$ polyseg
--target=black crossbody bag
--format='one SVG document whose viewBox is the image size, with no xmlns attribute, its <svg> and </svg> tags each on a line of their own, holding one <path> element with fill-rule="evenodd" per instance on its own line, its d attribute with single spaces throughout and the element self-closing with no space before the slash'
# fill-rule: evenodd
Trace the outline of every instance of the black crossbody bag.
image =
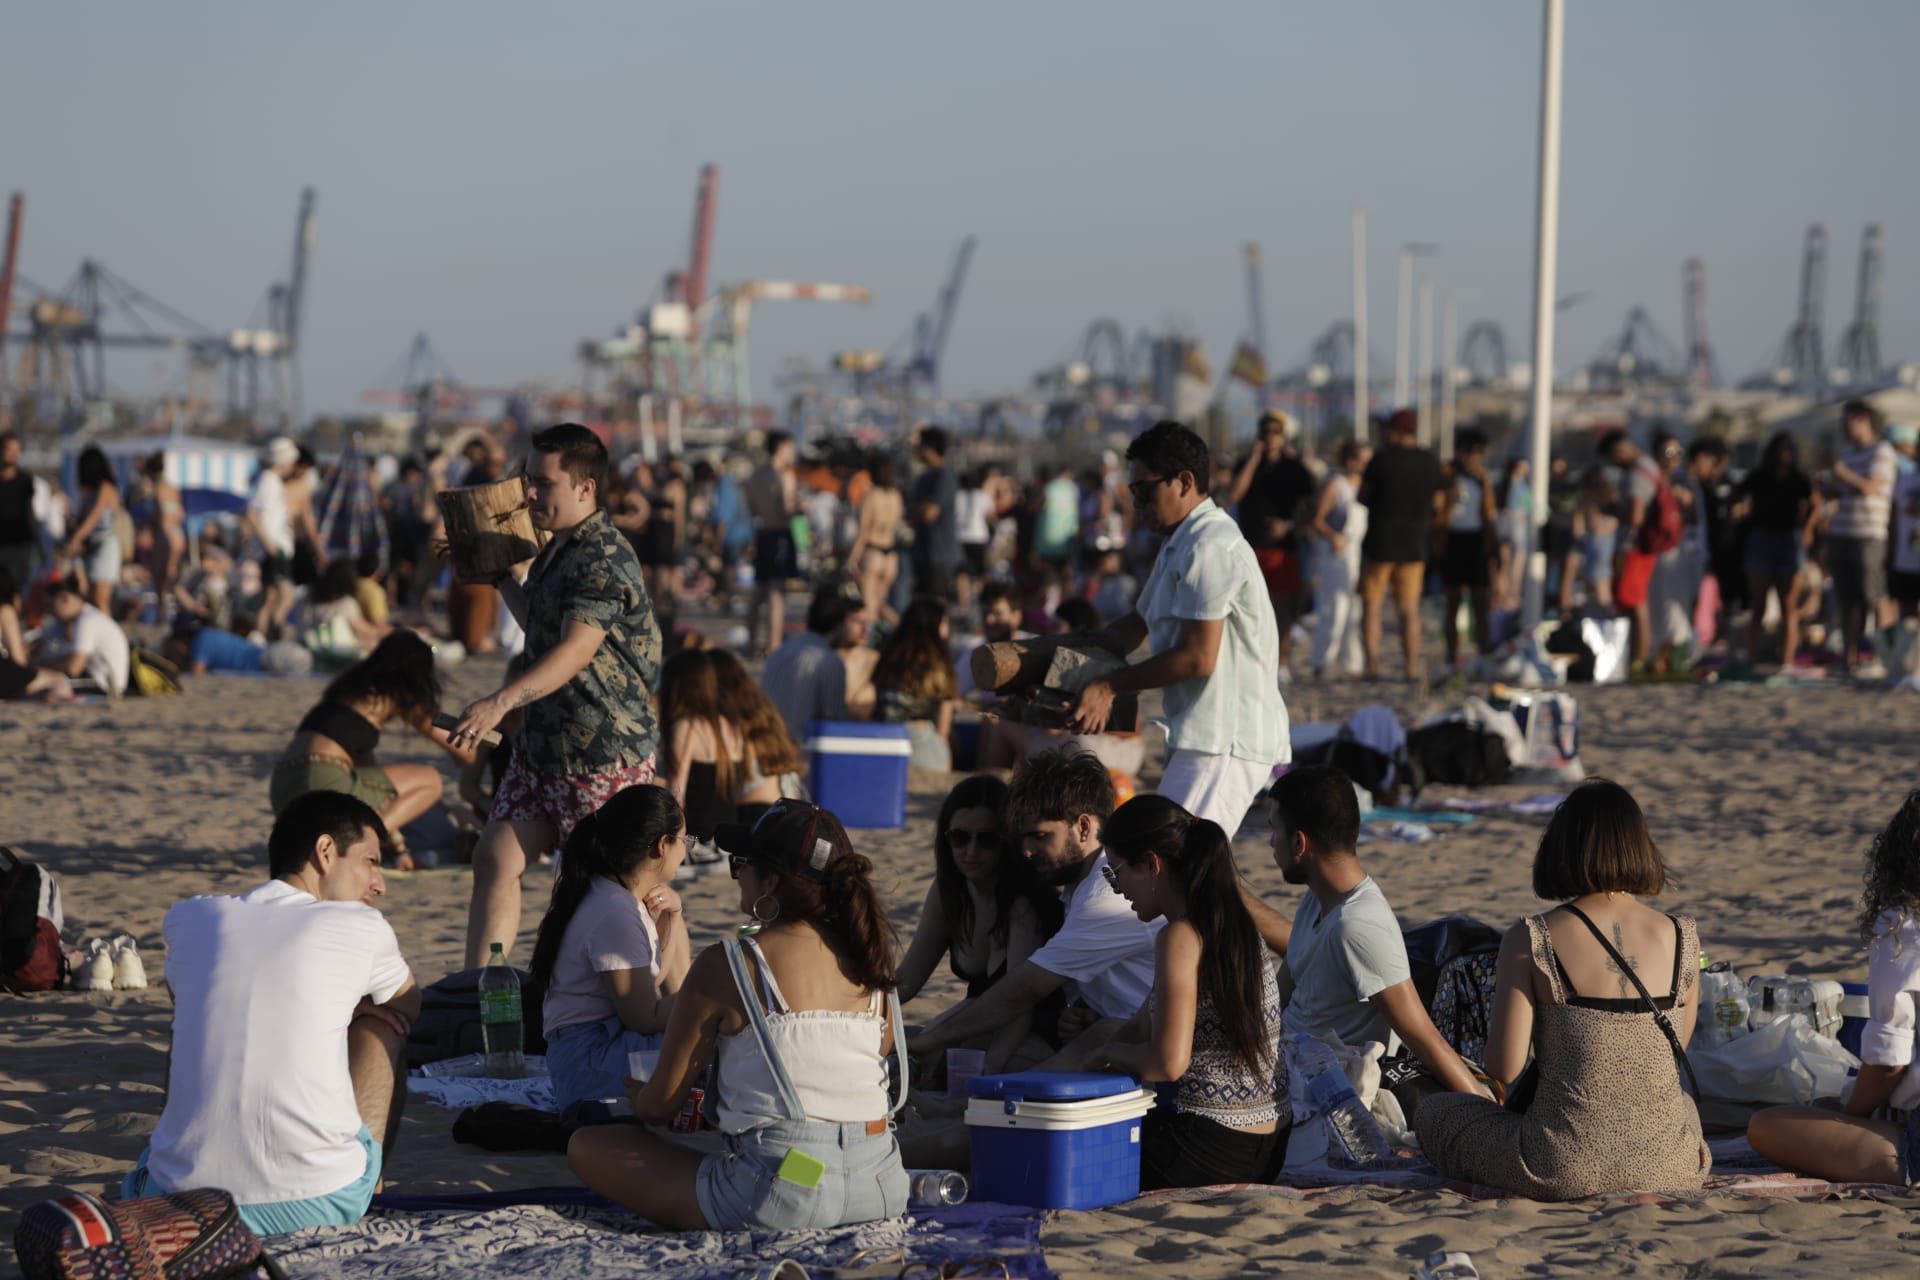
<svg viewBox="0 0 1920 1280">
<path fill-rule="evenodd" d="M 1668 1041 L 1687 1091 L 1697 1100 L 1700 1096 L 1697 1081 L 1677 1032 L 1667 1012 L 1660 1009 L 1632 967 L 1585 913 L 1569 902 L 1565 908 L 1589 930 L 1607 953 L 1619 971 L 1624 974 Z M 1530 1107 L 1538 1086 L 1538 1062 L 1530 1062 L 1506 1093 L 1505 1109 L 1523 1113 Z M 1676 922 L 1676 948 L 1682 947 Z"/>
</svg>

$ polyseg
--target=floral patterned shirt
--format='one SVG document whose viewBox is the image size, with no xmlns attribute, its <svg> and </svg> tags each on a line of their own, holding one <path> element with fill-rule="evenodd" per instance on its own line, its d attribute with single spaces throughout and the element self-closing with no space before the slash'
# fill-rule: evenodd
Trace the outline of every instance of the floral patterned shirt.
<svg viewBox="0 0 1920 1280">
<path fill-rule="evenodd" d="M 558 645 L 571 618 L 607 633 L 589 665 L 560 689 L 528 705 L 516 745 L 532 768 L 550 774 L 581 775 L 637 766 L 652 758 L 660 738 L 653 698 L 662 660 L 662 637 L 636 554 L 602 509 L 589 516 L 566 539 L 537 558 L 527 579 L 526 661 L 536 663 Z"/>
</svg>

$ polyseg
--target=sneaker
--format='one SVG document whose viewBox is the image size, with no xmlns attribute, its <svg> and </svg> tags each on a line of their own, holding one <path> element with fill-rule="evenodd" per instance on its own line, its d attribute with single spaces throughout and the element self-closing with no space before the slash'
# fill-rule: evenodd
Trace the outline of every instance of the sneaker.
<svg viewBox="0 0 1920 1280">
<path fill-rule="evenodd" d="M 144 990 L 148 985 L 147 976 L 134 939 L 128 935 L 120 935 L 112 940 L 111 949 L 113 968 L 112 987 L 118 990 Z"/>
<path fill-rule="evenodd" d="M 689 880 L 716 873 L 725 874 L 728 868 L 728 860 L 726 854 L 710 841 L 690 841 L 687 855 L 675 873 L 675 880 Z"/>
<path fill-rule="evenodd" d="M 114 959 L 105 939 L 94 938 L 87 945 L 87 957 L 83 964 L 75 970 L 74 981 L 77 989 L 85 991 L 112 991 L 114 984 Z"/>
</svg>

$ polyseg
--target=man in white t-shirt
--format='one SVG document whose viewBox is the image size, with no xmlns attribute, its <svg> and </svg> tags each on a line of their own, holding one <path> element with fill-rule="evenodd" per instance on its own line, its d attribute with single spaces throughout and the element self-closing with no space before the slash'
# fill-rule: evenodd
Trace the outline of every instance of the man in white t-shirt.
<svg viewBox="0 0 1920 1280">
<path fill-rule="evenodd" d="M 366 1211 L 397 1133 L 404 1096 L 404 1050 L 421 999 L 390 925 L 371 903 L 384 892 L 379 849 L 387 833 L 376 813 L 360 800 L 337 792 L 312 792 L 293 801 L 277 818 L 269 842 L 270 880 L 242 895 L 194 897 L 174 906 L 165 917 L 166 975 L 174 1003 L 166 1103 L 148 1149 L 122 1188 L 127 1197 L 215 1185 L 232 1193 L 248 1226 L 262 1235 L 357 1222 Z"/>
<path fill-rule="evenodd" d="M 295 547 L 294 516 L 286 485 L 299 465 L 299 447 L 285 436 L 273 438 L 266 447 L 243 520 L 242 532 L 258 541 L 261 549 L 261 576 L 266 595 L 262 610 L 262 625 L 270 636 L 283 624 L 296 598 L 292 575 L 292 560 Z"/>
<path fill-rule="evenodd" d="M 1134 611 L 1098 633 L 1115 653 L 1128 653 L 1146 640 L 1151 656 L 1081 688 L 1072 728 L 1081 733 L 1102 733 L 1117 694 L 1163 688 L 1169 754 L 1158 791 L 1196 816 L 1216 822 L 1231 838 L 1275 765 L 1291 760 L 1288 715 L 1279 690 L 1279 638 L 1275 611 L 1257 555 L 1236 523 L 1206 495 L 1212 472 L 1209 450 L 1200 436 L 1176 422 L 1161 422 L 1143 433 L 1127 448 L 1135 513 L 1147 528 L 1167 534 Z"/>
<path fill-rule="evenodd" d="M 89 681 L 99 691 L 117 697 L 126 692 L 131 666 L 131 648 L 125 632 L 107 614 L 86 602 L 77 580 L 65 577 L 48 586 L 47 606 L 52 622 L 35 647 L 34 664 L 72 679 Z"/>
<path fill-rule="evenodd" d="M 1356 857 L 1359 813 L 1352 781 L 1338 769 L 1312 766 L 1292 769 L 1274 782 L 1270 791 L 1273 858 L 1288 883 L 1308 887 L 1291 924 L 1266 905 L 1242 893 L 1265 940 L 1287 960 L 1281 979 L 1286 1034 L 1306 1033 L 1353 1047 L 1378 1040 L 1391 1056 L 1403 1047 L 1444 1090 L 1484 1093 L 1471 1070 L 1437 1030 L 1412 981 L 1403 936 L 1390 904 Z"/>
<path fill-rule="evenodd" d="M 1040 877 L 1061 891 L 1067 910 L 1061 928 L 1030 957 L 982 995 L 913 1037 L 915 1053 L 933 1052 L 989 1034 L 1063 987 L 1091 1016 L 1063 1019 L 1063 1037 L 1096 1020 L 1119 1025 L 1144 1006 L 1154 980 L 1154 938 L 1164 921 L 1143 922 L 1106 880 L 1102 832 L 1114 805 L 1113 785 L 1104 765 L 1085 752 L 1063 749 L 1028 756 L 1012 775 L 1007 811 L 1020 832 L 1025 855 Z"/>
</svg>

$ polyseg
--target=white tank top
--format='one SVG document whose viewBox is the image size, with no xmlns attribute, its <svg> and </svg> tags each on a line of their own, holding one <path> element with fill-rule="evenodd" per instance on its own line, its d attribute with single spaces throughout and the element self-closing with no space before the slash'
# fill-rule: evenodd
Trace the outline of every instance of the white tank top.
<svg viewBox="0 0 1920 1280">
<path fill-rule="evenodd" d="M 890 1114 L 888 1065 L 881 1049 L 887 1024 L 887 993 L 876 991 L 867 1012 L 793 1011 L 786 1002 L 756 941 L 748 937 L 738 946 L 751 954 L 759 976 L 760 996 L 741 986 L 750 1025 L 738 1034 L 718 1037 L 715 1121 L 720 1131 L 734 1135 L 794 1117 L 814 1122 L 855 1123 L 882 1119 Z M 778 1076 L 785 1073 L 803 1116 L 790 1117 Z M 755 1021 L 763 1021 L 769 1051 L 778 1058 L 778 1068 L 763 1051 Z"/>
</svg>

